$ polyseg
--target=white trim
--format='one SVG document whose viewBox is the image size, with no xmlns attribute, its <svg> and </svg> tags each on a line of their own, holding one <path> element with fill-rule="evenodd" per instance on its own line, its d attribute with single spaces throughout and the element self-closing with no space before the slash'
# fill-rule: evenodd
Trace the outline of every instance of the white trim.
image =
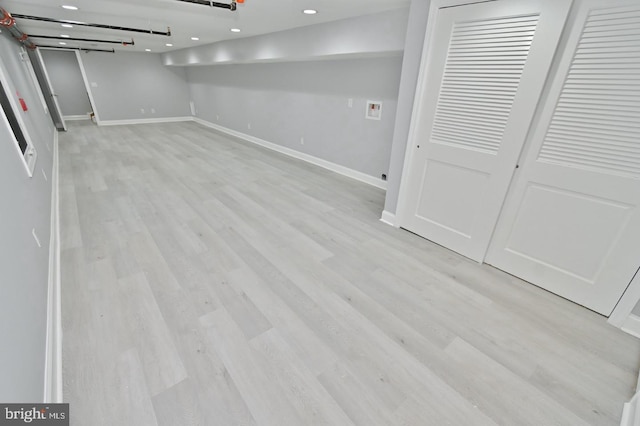
<svg viewBox="0 0 640 426">
<path fill-rule="evenodd" d="M 396 215 L 393 213 L 384 210 L 381 216 L 380 221 L 388 225 L 398 228 L 399 226 L 396 221 Z"/>
<path fill-rule="evenodd" d="M 400 185 L 396 212 L 397 222 L 397 226 L 401 226 L 402 223 L 406 223 L 406 219 L 411 214 L 406 205 L 409 199 L 413 195 L 408 193 L 408 179 L 411 162 L 414 151 L 413 147 L 417 144 L 417 128 L 420 121 L 422 104 L 425 97 L 433 95 L 430 93 L 425 93 L 425 86 L 428 79 L 428 74 L 429 62 L 431 61 L 429 48 L 432 40 L 435 36 L 436 19 L 439 9 L 458 6 L 475 3 L 484 3 L 496 0 L 436 0 L 431 1 L 421 59 L 412 112 L 402 172 L 400 179 Z"/>
<path fill-rule="evenodd" d="M 629 402 L 624 404 L 623 409 L 620 425 L 623 426 L 638 426 L 640 423 L 640 392 L 637 392 L 632 398 Z"/>
<path fill-rule="evenodd" d="M 244 140 L 253 143 L 289 156 L 315 165 L 345 176 L 384 190 L 387 188 L 387 182 L 369 175 L 323 159 L 304 153 L 240 132 L 212 123 L 197 117 L 191 117 L 192 120 L 202 125 Z"/>
<path fill-rule="evenodd" d="M 189 121 L 193 121 L 193 117 L 187 116 L 183 117 L 171 117 L 159 118 L 137 119 L 113 120 L 104 120 L 98 121 L 98 125 L 103 126 L 128 125 L 144 124 L 163 123 L 180 122 Z"/>
<path fill-rule="evenodd" d="M 640 299 L 640 268 L 633 278 L 612 312 L 608 319 L 608 323 L 616 327 L 621 328 L 625 323 L 636 305 Z"/>
<path fill-rule="evenodd" d="M 47 95 L 51 101 L 51 106 L 53 106 L 53 112 L 50 108 L 50 114 L 57 128 L 56 118 L 59 118 L 64 131 L 67 131 L 66 123 L 65 123 L 63 114 L 56 95 L 55 90 L 52 83 L 40 48 L 36 48 L 36 54 L 40 63 L 40 67 L 45 80 L 44 84 L 49 92 Z"/>
<path fill-rule="evenodd" d="M 100 124 L 99 113 L 98 115 L 97 105 L 95 101 L 91 90 L 91 86 L 79 51 L 76 50 L 75 52 L 78 63 L 85 86 L 90 102 L 94 114 L 95 120 L 98 125 Z"/>
<path fill-rule="evenodd" d="M 410 165 L 413 156 L 416 137 L 416 129 L 418 126 L 421 108 L 425 94 L 424 86 L 426 85 L 428 68 L 428 64 L 430 60 L 430 51 L 429 46 L 434 36 L 436 17 L 442 2 L 432 1 L 430 6 L 420 66 L 416 88 L 406 148 L 402 171 L 396 212 L 397 222 L 399 226 L 404 222 L 409 214 L 407 204 L 410 194 L 408 193 Z"/>
<path fill-rule="evenodd" d="M 48 108 L 41 86 L 35 73 L 31 59 L 29 55 L 24 46 L 21 46 L 21 55 L 22 61 L 25 65 L 32 80 L 37 93 L 43 106 L 44 111 L 48 116 Z"/>
<path fill-rule="evenodd" d="M 64 120 L 67 121 L 73 121 L 90 120 L 90 115 L 88 114 L 84 114 L 82 115 L 74 115 L 64 116 Z"/>
<path fill-rule="evenodd" d="M 635 337 L 640 338 L 640 317 L 632 313 L 627 318 L 624 322 L 621 327 L 622 331 L 632 335 Z"/>
<path fill-rule="evenodd" d="M 49 254 L 49 272 L 47 306 L 47 326 L 46 337 L 44 395 L 43 402 L 48 403 L 59 403 L 63 401 L 62 392 L 62 333 L 61 310 L 60 249 L 59 204 L 58 178 L 59 172 L 58 147 L 58 131 L 54 129 L 54 143 L 52 174 L 51 211 L 51 228 Z"/>
<path fill-rule="evenodd" d="M 5 111 L 0 108 L 0 120 L 6 127 L 16 151 L 20 156 L 29 177 L 33 177 L 37 156 L 37 152 L 31 138 L 30 131 L 25 124 L 23 117 L 24 112 L 21 106 L 19 106 L 14 97 L 12 92 L 17 89 L 10 82 L 6 75 L 11 75 L 4 68 L 3 64 L 0 63 L 0 79 L 13 113 L 17 121 L 24 138 L 27 146 L 23 154 Z"/>
</svg>

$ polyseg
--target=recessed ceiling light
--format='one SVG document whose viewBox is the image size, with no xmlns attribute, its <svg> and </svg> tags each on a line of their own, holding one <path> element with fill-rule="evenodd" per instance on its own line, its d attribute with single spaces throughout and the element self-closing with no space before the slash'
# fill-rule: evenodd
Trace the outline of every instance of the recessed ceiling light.
<svg viewBox="0 0 640 426">
<path fill-rule="evenodd" d="M 73 28 L 73 25 L 64 23 L 65 24 L 61 24 L 62 27 L 67 28 Z"/>
<path fill-rule="evenodd" d="M 191 40 L 195 41 L 199 41 L 199 37 L 191 37 Z"/>
<path fill-rule="evenodd" d="M 312 15 L 317 13 L 317 10 L 311 9 L 307 9 L 303 10 L 303 13 L 308 15 Z"/>
<path fill-rule="evenodd" d="M 65 45 L 68 43 L 64 42 L 59 42 L 60 45 Z"/>
<path fill-rule="evenodd" d="M 61 34 L 61 37 L 64 38 L 69 38 L 70 36 L 66 34 Z"/>
<path fill-rule="evenodd" d="M 69 10 L 78 10 L 78 7 L 70 5 L 62 5 L 62 8 Z"/>
<path fill-rule="evenodd" d="M 241 30 L 237 28 L 233 28 L 229 31 L 237 33 L 241 32 Z"/>
<path fill-rule="evenodd" d="M 171 47 L 174 45 L 170 43 L 167 43 L 166 45 L 167 47 Z"/>
<path fill-rule="evenodd" d="M 151 49 L 147 49 L 149 48 L 145 49 L 146 52 L 151 52 Z"/>
</svg>

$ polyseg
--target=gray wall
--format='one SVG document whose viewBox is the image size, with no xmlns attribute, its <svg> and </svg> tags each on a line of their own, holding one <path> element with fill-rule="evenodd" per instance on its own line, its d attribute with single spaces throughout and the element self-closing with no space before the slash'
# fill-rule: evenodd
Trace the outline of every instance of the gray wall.
<svg viewBox="0 0 640 426">
<path fill-rule="evenodd" d="M 81 56 L 89 80 L 97 114 L 100 121 L 119 120 L 150 119 L 190 116 L 189 93 L 184 70 L 179 67 L 163 67 L 159 54 L 149 53 L 125 53 L 119 52 L 114 54 L 97 52 L 88 52 Z"/>
<path fill-rule="evenodd" d="M 398 101 L 398 108 L 393 138 L 389 168 L 388 183 L 384 211 L 395 214 L 397 207 L 400 185 L 404 163 L 405 154 L 408 138 L 417 83 L 426 31 L 429 9 L 431 0 L 412 0 L 406 37 Z"/>
<path fill-rule="evenodd" d="M 257 36 L 224 41 L 202 46 L 169 52 L 162 55 L 164 65 L 200 65 L 275 62 L 286 62 L 326 58 L 375 56 L 386 55 L 392 52 L 401 52 L 403 48 L 409 9 L 404 7 L 399 9 L 326 23 L 313 25 Z"/>
<path fill-rule="evenodd" d="M 76 116 L 83 115 L 87 116 L 92 110 L 75 52 L 59 50 L 50 50 L 42 49 L 41 52 L 45 66 L 55 94 L 57 95 L 59 103 L 63 116 Z"/>
<path fill-rule="evenodd" d="M 187 73 L 192 98 L 196 104 L 197 117 L 236 131 L 242 132 L 379 178 L 382 173 L 387 173 L 395 115 L 402 57 L 394 57 L 307 62 L 237 65 L 222 65 L 188 68 Z M 366 100 L 383 101 L 382 121 L 365 119 Z M 348 106 L 348 98 L 353 99 L 353 108 Z"/>
<path fill-rule="evenodd" d="M 386 12 L 288 30 L 270 34 L 222 42 L 163 54 L 163 63 L 170 65 L 193 65 L 186 68 L 191 97 L 195 104 L 197 117 L 216 124 L 379 178 L 388 173 L 405 36 L 409 9 L 401 8 Z M 366 120 L 365 113 L 367 100 L 383 101 L 382 121 Z"/>
<path fill-rule="evenodd" d="M 52 122 L 46 113 L 33 82 L 27 72 L 26 64 L 21 61 L 19 45 L 3 30 L 0 36 L 0 65 L 9 80 L 9 94 L 14 96 L 18 90 L 30 109 L 26 112 L 19 110 L 38 155 L 33 177 L 29 178 L 11 136 L 11 131 L 0 122 L 0 222 L 0 365 L 0 402 L 35 402 L 43 400 L 47 307 L 48 274 L 51 201 L 51 185 L 54 131 Z M 32 235 L 32 228 L 36 231 L 42 246 L 38 247 Z"/>
</svg>

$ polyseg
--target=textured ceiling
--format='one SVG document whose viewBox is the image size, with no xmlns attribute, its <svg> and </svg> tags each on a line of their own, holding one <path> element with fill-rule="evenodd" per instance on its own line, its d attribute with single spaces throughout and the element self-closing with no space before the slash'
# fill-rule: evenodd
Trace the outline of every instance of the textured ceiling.
<svg viewBox="0 0 640 426">
<path fill-rule="evenodd" d="M 77 26 L 73 28 L 63 28 L 60 24 L 21 19 L 17 19 L 18 28 L 31 36 L 38 35 L 56 36 L 67 35 L 73 38 L 89 38 L 116 41 L 135 41 L 134 47 L 115 44 L 32 38 L 36 44 L 61 46 L 60 42 L 66 43 L 66 47 L 101 48 L 129 51 L 142 51 L 149 49 L 154 52 L 164 52 L 223 40 L 256 35 L 394 9 L 408 5 L 410 0 L 246 0 L 234 11 L 171 0 L 0 0 L 0 5 L 10 13 L 101 24 L 112 26 L 136 28 L 165 32 L 171 27 L 171 36 L 154 35 Z M 314 15 L 304 15 L 301 10 L 309 8 L 319 11 Z M 77 6 L 78 10 L 69 10 L 62 8 L 63 4 Z M 232 33 L 231 28 L 238 28 L 242 32 Z M 192 37 L 200 38 L 194 41 Z"/>
</svg>

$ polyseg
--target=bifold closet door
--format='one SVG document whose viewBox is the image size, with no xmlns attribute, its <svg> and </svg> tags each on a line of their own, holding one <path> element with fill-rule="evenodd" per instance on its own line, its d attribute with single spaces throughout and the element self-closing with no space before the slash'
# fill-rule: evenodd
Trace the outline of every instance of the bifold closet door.
<svg viewBox="0 0 640 426">
<path fill-rule="evenodd" d="M 490 264 L 603 314 L 609 316 L 640 264 L 640 1 L 596 1 L 586 0 L 579 3 L 578 15 L 540 116 L 540 122 L 536 123 L 524 161 L 516 175 L 486 260 Z"/>
<path fill-rule="evenodd" d="M 539 98 L 570 7 L 570 0 L 500 0 L 439 9 L 428 47 L 428 59 L 418 100 L 408 171 L 401 201 L 400 226 L 478 261 L 483 260 Z"/>
</svg>

